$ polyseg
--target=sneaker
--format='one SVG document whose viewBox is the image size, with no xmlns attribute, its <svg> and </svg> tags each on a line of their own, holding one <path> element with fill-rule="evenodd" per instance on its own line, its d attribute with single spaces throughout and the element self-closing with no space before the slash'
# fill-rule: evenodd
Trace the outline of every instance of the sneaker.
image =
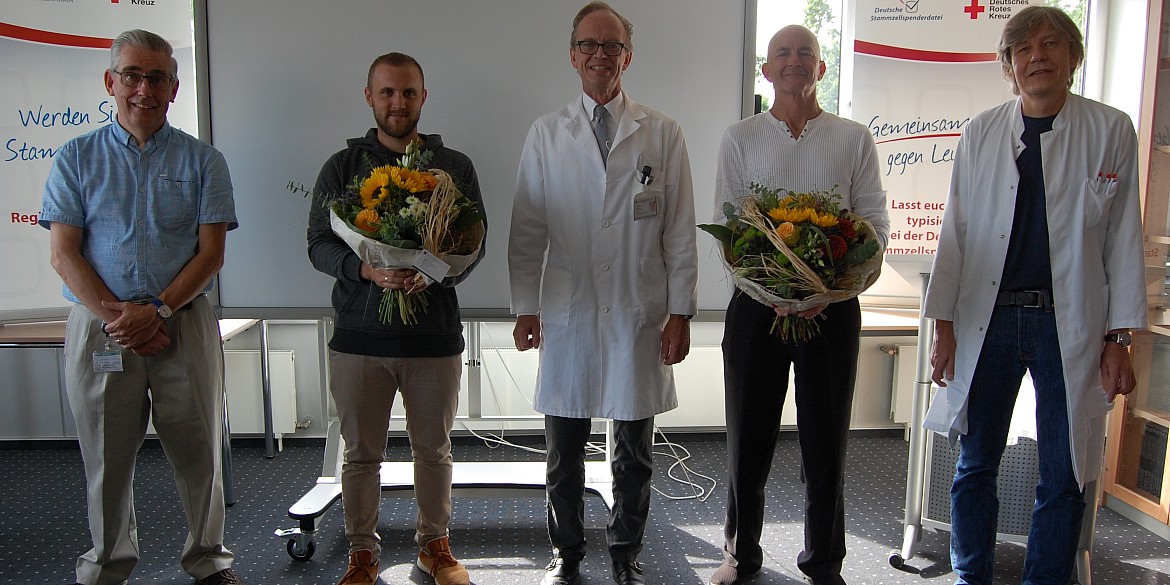
<svg viewBox="0 0 1170 585">
<path fill-rule="evenodd" d="M 470 585 L 469 575 L 467 571 L 454 557 L 450 549 L 448 537 L 443 536 L 427 542 L 418 554 L 417 566 L 433 578 L 437 585 Z"/>
<path fill-rule="evenodd" d="M 237 576 L 233 569 L 229 568 L 215 573 L 204 578 L 196 581 L 196 585 L 243 585 L 243 581 Z"/>
<path fill-rule="evenodd" d="M 756 573 L 745 573 L 741 575 L 738 568 L 730 565 L 725 562 L 719 567 L 711 577 L 709 583 L 711 585 L 740 585 L 747 582 Z"/>
<path fill-rule="evenodd" d="M 380 563 L 371 550 L 360 549 L 351 552 L 348 569 L 338 585 L 372 585 L 378 580 Z"/>
</svg>

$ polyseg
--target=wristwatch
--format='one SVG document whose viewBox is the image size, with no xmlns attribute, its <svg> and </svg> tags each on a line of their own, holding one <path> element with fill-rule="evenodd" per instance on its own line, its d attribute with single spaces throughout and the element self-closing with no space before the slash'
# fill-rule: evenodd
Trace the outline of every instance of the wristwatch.
<svg viewBox="0 0 1170 585">
<path fill-rule="evenodd" d="M 1132 344 L 1132 337 L 1131 333 L 1127 331 L 1128 332 L 1117 333 L 1113 333 L 1105 335 L 1104 340 L 1106 342 L 1112 342 L 1127 348 Z"/>
<path fill-rule="evenodd" d="M 159 317 L 165 321 L 172 317 L 173 311 L 171 307 L 158 298 L 151 298 L 150 303 L 155 306 Z"/>
</svg>

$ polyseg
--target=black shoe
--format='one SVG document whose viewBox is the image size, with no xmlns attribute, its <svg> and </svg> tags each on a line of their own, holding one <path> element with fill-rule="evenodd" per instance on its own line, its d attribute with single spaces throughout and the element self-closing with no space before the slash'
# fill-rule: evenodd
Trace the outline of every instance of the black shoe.
<svg viewBox="0 0 1170 585">
<path fill-rule="evenodd" d="M 627 562 L 613 562 L 613 577 L 615 582 L 619 585 L 646 585 L 647 582 L 645 578 L 642 566 L 636 561 L 631 561 Z"/>
<path fill-rule="evenodd" d="M 578 583 L 580 572 L 579 574 L 580 560 L 569 560 L 558 557 L 554 557 L 546 568 L 546 573 L 539 585 L 574 585 Z"/>
</svg>

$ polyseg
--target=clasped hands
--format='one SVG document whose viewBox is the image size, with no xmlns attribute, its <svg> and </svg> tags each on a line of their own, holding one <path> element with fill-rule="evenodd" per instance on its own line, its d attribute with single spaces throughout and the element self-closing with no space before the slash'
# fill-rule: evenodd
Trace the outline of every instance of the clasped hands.
<svg viewBox="0 0 1170 585">
<path fill-rule="evenodd" d="M 152 304 L 147 304 L 123 301 L 102 301 L 102 307 L 108 311 L 115 312 L 117 316 L 104 324 L 103 332 L 121 346 L 143 357 L 154 357 L 161 353 L 170 344 L 171 339 L 166 331 L 164 322 L 158 314 L 156 307 Z"/>
<path fill-rule="evenodd" d="M 818 305 L 802 310 L 796 310 L 787 308 L 777 305 L 773 305 L 772 307 L 777 316 L 782 317 L 795 316 L 801 318 L 809 319 L 817 316 L 827 307 L 827 303 Z"/>
</svg>

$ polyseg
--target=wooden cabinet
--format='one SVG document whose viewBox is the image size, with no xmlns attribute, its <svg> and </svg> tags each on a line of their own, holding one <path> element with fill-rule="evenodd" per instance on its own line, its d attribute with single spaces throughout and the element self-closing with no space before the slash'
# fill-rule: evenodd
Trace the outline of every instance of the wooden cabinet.
<svg viewBox="0 0 1170 585">
<path fill-rule="evenodd" d="M 1109 494 L 1163 524 L 1167 523 L 1170 515 L 1170 468 L 1167 464 L 1167 445 L 1170 428 L 1170 331 L 1157 332 L 1136 332 L 1131 350 L 1138 379 L 1136 391 L 1121 399 L 1111 415 L 1105 490 Z"/>
<path fill-rule="evenodd" d="M 1150 308 L 1150 328 L 1135 333 L 1131 354 L 1137 378 L 1137 388 L 1128 396 L 1120 398 L 1110 417 L 1104 483 L 1105 493 L 1165 526 L 1170 520 L 1170 466 L 1167 461 L 1170 432 L 1170 316 L 1166 313 L 1170 276 L 1167 252 L 1170 247 L 1170 38 L 1170 0 L 1154 0 L 1149 21 L 1144 98 L 1149 102 L 1139 122 L 1139 142 L 1144 153 L 1143 227 L 1145 244 L 1147 294 Z"/>
</svg>

